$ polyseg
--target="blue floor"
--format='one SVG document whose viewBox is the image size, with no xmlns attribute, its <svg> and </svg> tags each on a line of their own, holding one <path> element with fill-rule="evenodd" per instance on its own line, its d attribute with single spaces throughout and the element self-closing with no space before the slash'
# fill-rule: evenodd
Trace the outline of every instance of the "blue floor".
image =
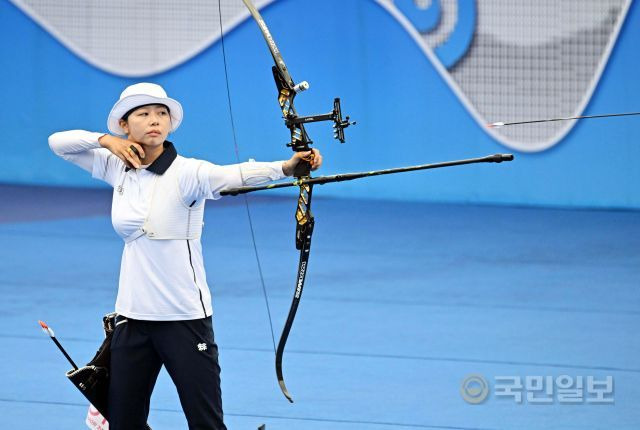
<svg viewBox="0 0 640 430">
<path fill-rule="evenodd" d="M 269 429 L 640 429 L 640 336 L 640 212 L 572 210 L 323 199 L 318 191 L 314 205 L 316 225 L 306 286 L 284 357 L 284 376 L 296 403 L 290 405 L 280 392 L 275 376 L 273 346 L 244 206 L 238 197 L 208 203 L 203 246 L 214 303 L 215 333 L 220 349 L 226 422 L 230 429 L 255 429 L 264 422 Z M 9 186 L 0 186 L 0 355 L 0 429 L 82 429 L 88 406 L 64 376 L 69 364 L 37 325 L 38 318 L 48 322 L 76 362 L 87 362 L 101 341 L 101 316 L 113 309 L 122 244 L 109 223 L 109 191 Z M 271 197 L 264 194 L 250 198 L 254 224 L 277 340 L 290 305 L 298 256 L 293 243 L 295 197 Z M 584 381 L 582 402 L 567 405 L 553 386 L 552 394 L 524 387 L 522 402 L 494 393 L 500 376 L 557 378 L 563 375 Z M 149 422 L 155 430 L 187 428 L 175 390 L 164 370 L 154 393 Z M 461 395 L 461 382 L 470 374 L 484 375 L 491 392 L 482 404 L 468 404 Z M 603 382 L 608 375 L 613 379 L 612 403 L 592 404 L 595 389 L 586 386 L 588 376 Z M 551 399 L 551 404 L 534 404 L 526 395 Z"/>
</svg>

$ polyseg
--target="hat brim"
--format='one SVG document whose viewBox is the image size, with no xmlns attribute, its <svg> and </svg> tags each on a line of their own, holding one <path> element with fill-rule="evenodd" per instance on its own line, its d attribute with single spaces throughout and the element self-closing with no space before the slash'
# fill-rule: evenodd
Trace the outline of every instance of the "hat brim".
<svg viewBox="0 0 640 430">
<path fill-rule="evenodd" d="M 109 114 L 107 123 L 109 131 L 114 134 L 121 135 L 126 135 L 125 131 L 120 127 L 119 122 L 124 115 L 132 109 L 145 105 L 156 104 L 166 105 L 169 108 L 171 120 L 171 132 L 174 132 L 181 124 L 183 117 L 183 110 L 181 104 L 176 100 L 169 98 L 160 98 L 142 94 L 125 97 L 116 102 Z"/>
</svg>

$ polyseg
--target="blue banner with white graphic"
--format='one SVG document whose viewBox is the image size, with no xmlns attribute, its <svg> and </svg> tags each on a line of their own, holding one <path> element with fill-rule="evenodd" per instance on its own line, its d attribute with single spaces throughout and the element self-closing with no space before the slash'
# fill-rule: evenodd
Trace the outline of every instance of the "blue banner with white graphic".
<svg viewBox="0 0 640 430">
<path fill-rule="evenodd" d="M 314 145 L 326 156 L 321 174 L 362 171 L 512 152 L 517 160 L 501 165 L 478 165 L 365 179 L 318 188 L 317 195 L 358 198 L 590 207 L 640 208 L 640 117 L 628 117 L 529 124 L 491 129 L 486 124 L 640 110 L 640 83 L 632 76 L 640 65 L 635 46 L 640 37 L 640 12 L 637 3 L 628 0 L 519 2 L 459 0 L 366 0 L 358 1 L 256 0 L 295 81 L 308 81 L 312 87 L 295 99 L 300 116 L 331 111 L 334 96 L 342 99 L 343 111 L 358 123 L 346 130 L 347 144 L 338 144 L 326 122 L 306 126 Z M 0 132 L 4 165 L 0 182 L 11 183 L 103 187 L 81 170 L 58 159 L 47 147 L 47 135 L 59 130 L 78 129 L 106 132 L 106 115 L 126 85 L 142 81 L 156 82 L 182 103 L 186 115 L 180 129 L 170 137 L 181 154 L 222 164 L 236 163 L 221 37 L 224 41 L 231 102 L 241 159 L 273 160 L 289 158 L 288 131 L 283 125 L 271 69 L 273 61 L 258 28 L 240 1 L 223 0 L 220 17 L 217 2 L 190 0 L 178 11 L 159 4 L 152 16 L 140 17 L 135 7 L 87 0 L 80 11 L 73 1 L 53 8 L 45 1 L 13 0 L 0 3 L 3 102 L 0 111 L 5 123 Z"/>
</svg>

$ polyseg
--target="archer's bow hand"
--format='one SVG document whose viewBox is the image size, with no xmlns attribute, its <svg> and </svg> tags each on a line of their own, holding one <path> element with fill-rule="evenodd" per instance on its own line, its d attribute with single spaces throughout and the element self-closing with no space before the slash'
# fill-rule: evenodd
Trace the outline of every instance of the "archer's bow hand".
<svg viewBox="0 0 640 430">
<path fill-rule="evenodd" d="M 322 154 L 321 156 L 320 151 L 314 148 L 310 151 L 295 152 L 291 158 L 283 163 L 283 173 L 287 176 L 292 176 L 296 166 L 301 162 L 305 161 L 311 163 L 311 170 L 315 171 L 322 165 L 323 159 Z"/>
</svg>

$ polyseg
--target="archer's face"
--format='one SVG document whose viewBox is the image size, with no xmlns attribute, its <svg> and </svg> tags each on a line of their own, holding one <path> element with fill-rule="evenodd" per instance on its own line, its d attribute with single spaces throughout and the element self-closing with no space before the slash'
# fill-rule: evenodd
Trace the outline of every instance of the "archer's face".
<svg viewBox="0 0 640 430">
<path fill-rule="evenodd" d="M 167 107 L 163 105 L 149 105 L 138 108 L 130 114 L 126 121 L 122 121 L 121 126 L 128 135 L 128 139 L 148 147 L 162 146 L 168 135 L 171 128 L 171 121 L 169 111 Z"/>
</svg>

